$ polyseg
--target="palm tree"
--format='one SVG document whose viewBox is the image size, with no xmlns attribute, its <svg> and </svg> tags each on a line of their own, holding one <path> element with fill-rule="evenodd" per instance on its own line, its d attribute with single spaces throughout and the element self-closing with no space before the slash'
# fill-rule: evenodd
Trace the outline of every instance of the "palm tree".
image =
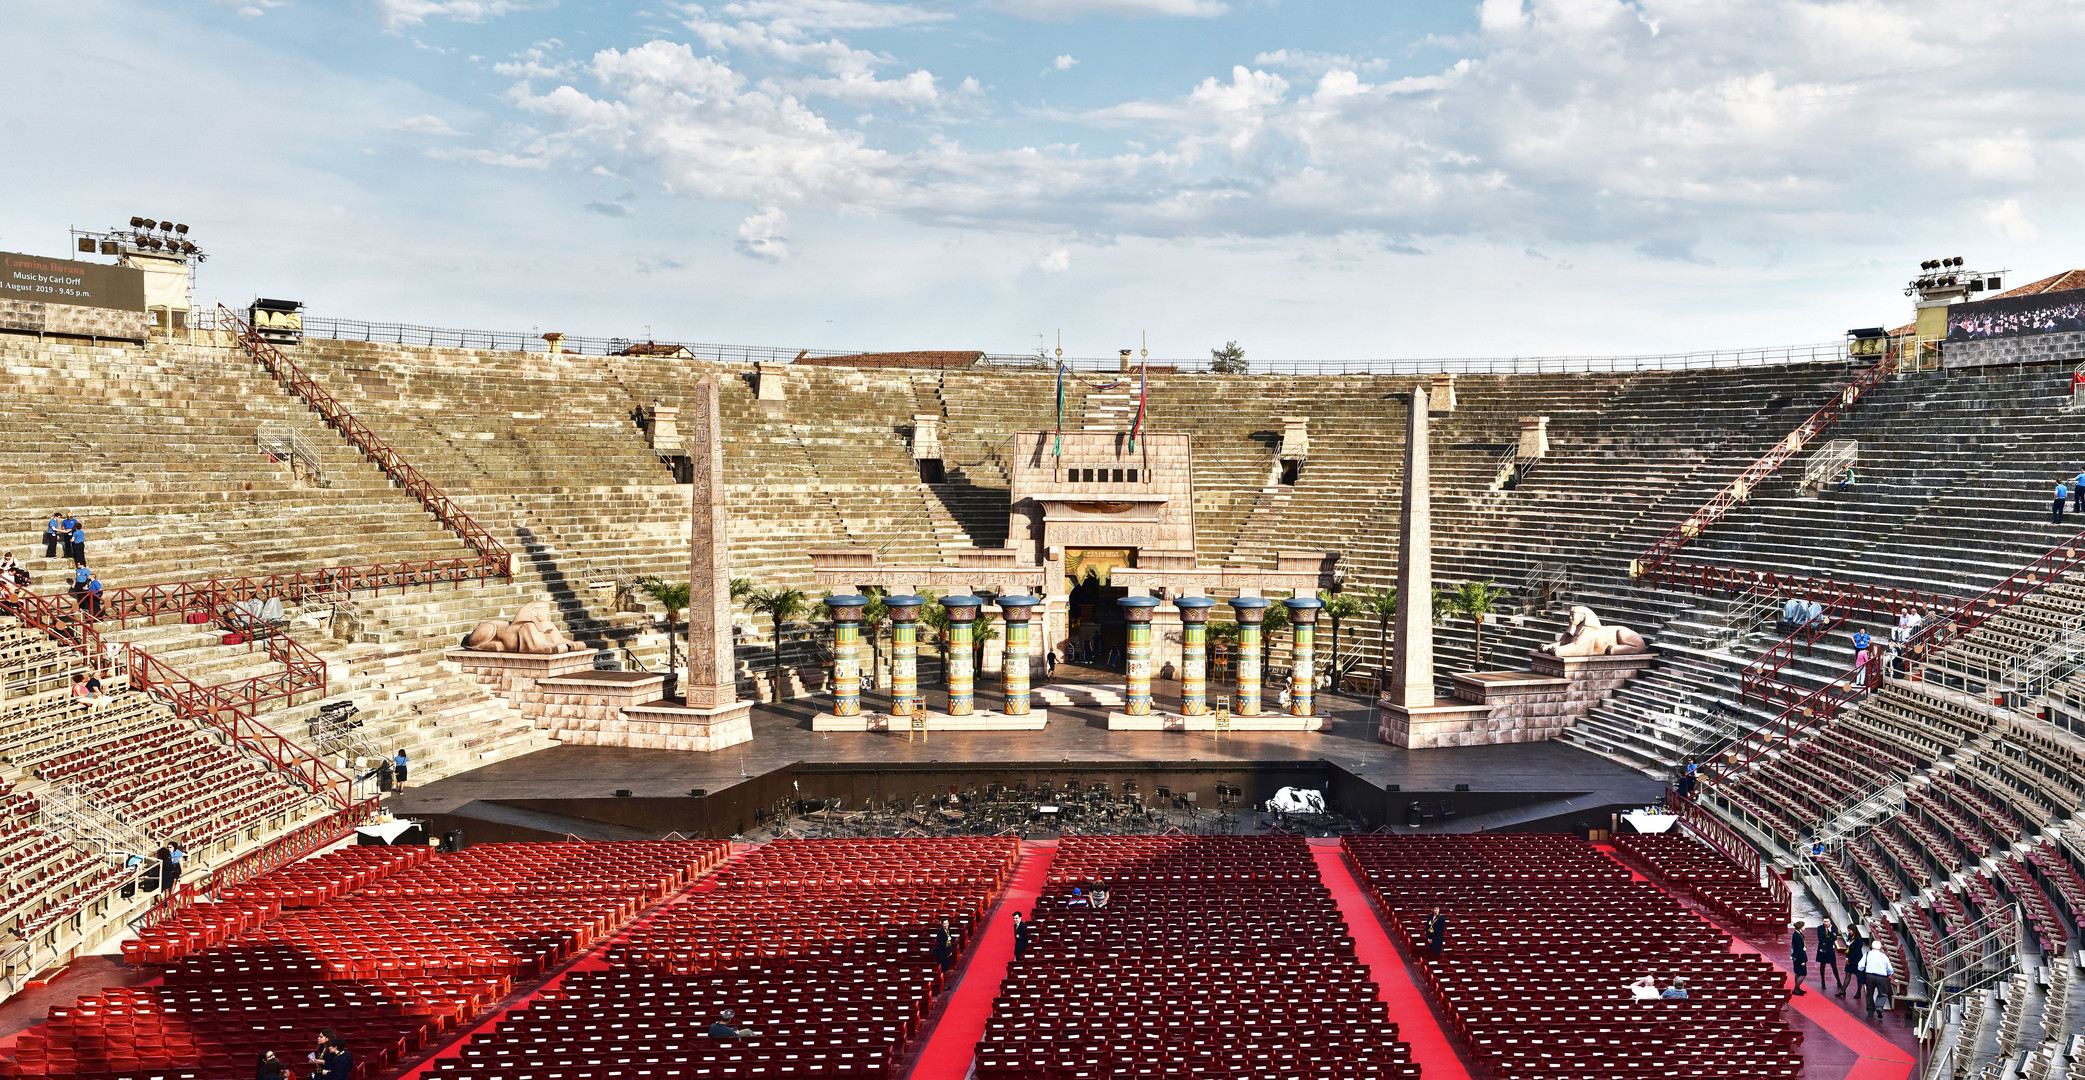
<svg viewBox="0 0 2085 1080">
<path fill-rule="evenodd" d="M 1398 599 L 1398 591 L 1396 587 L 1369 586 L 1363 594 L 1362 605 L 1366 613 L 1376 618 L 1379 623 L 1379 664 L 1386 671 L 1390 665 L 1388 649 L 1388 635 L 1396 614 Z"/>
<path fill-rule="evenodd" d="M 1286 606 L 1277 601 L 1264 610 L 1261 635 L 1262 663 L 1262 680 L 1266 680 L 1266 673 L 1271 667 L 1271 654 L 1276 634 L 1290 628 L 1291 622 Z"/>
<path fill-rule="evenodd" d="M 1322 617 L 1328 621 L 1332 630 L 1331 653 L 1331 668 L 1335 682 L 1333 689 L 1337 690 L 1336 680 L 1339 676 L 1339 641 L 1341 624 L 1364 613 L 1365 606 L 1361 598 L 1345 593 L 1338 593 L 1330 596 L 1322 610 Z"/>
<path fill-rule="evenodd" d="M 991 613 L 980 612 L 973 625 L 973 646 L 975 653 L 972 672 L 980 674 L 984 671 L 984 657 L 986 642 L 1000 638 L 1000 632 L 995 626 L 998 616 Z"/>
<path fill-rule="evenodd" d="M 1471 619 L 1473 626 L 1473 643 L 1474 669 L 1482 666 L 1481 634 L 1484 618 L 1495 610 L 1497 600 L 1506 593 L 1506 589 L 1495 587 L 1490 579 L 1465 582 L 1449 599 L 1454 611 Z"/>
<path fill-rule="evenodd" d="M 690 593 L 690 584 L 686 582 L 669 583 L 655 576 L 640 580 L 639 586 L 666 610 L 666 633 L 669 643 L 669 672 L 677 668 L 677 648 L 678 638 L 674 632 L 676 614 L 688 608 Z"/>
<path fill-rule="evenodd" d="M 750 589 L 744 594 L 743 605 L 756 613 L 766 615 L 772 620 L 774 665 L 774 701 L 781 702 L 784 694 L 784 675 L 782 659 L 782 638 L 784 626 L 805 615 L 807 608 L 807 596 L 801 589 L 778 588 Z"/>
</svg>

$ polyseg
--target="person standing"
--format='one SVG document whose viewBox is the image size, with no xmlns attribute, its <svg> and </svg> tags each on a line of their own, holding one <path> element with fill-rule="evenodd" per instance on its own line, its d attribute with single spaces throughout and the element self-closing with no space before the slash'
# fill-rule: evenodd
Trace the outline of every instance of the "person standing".
<svg viewBox="0 0 2085 1080">
<path fill-rule="evenodd" d="M 1860 969 L 1860 965 L 1865 953 L 1866 943 L 1857 922 L 1848 932 L 1845 953 L 1845 973 L 1836 996 L 1843 999 L 1846 993 L 1846 987 L 1849 980 L 1856 989 L 1856 1000 L 1860 999 L 1865 987 L 1865 978 Z"/>
<path fill-rule="evenodd" d="M 1030 933 L 1029 924 L 1020 912 L 1016 911 L 1013 915 L 1014 925 L 1014 956 L 1016 960 L 1023 958 L 1028 950 L 1030 941 Z"/>
<path fill-rule="evenodd" d="M 2076 511 L 2085 515 L 2085 469 L 2081 469 L 2073 483 L 2073 495 Z"/>
<path fill-rule="evenodd" d="M 2059 479 L 2055 486 L 2051 511 L 2052 515 L 2052 524 L 2057 525 L 2062 524 L 2066 500 L 2069 494 L 2064 481 Z"/>
<path fill-rule="evenodd" d="M 1854 671 L 1853 686 L 1857 688 L 1866 688 L 1868 679 L 1868 670 L 1872 640 L 1863 628 L 1856 628 L 1853 638 L 1854 658 Z"/>
<path fill-rule="evenodd" d="M 948 971 L 951 965 L 953 956 L 953 942 L 951 930 L 945 917 L 940 923 L 935 933 L 932 953 L 938 967 L 944 973 Z"/>
<path fill-rule="evenodd" d="M 261 1051 L 257 1059 L 256 1080 L 292 1080 L 286 1065 L 272 1050 Z"/>
<path fill-rule="evenodd" d="M 404 748 L 399 748 L 395 753 L 392 760 L 395 784 L 398 790 L 403 790 L 407 780 L 409 769 L 409 761 Z"/>
<path fill-rule="evenodd" d="M 1820 923 L 1816 930 L 1816 960 L 1819 967 L 1820 993 L 1826 990 L 1827 977 L 1835 979 L 1843 996 L 1844 978 L 1837 965 L 1836 952 L 1838 934 L 1834 926 L 1827 920 Z"/>
<path fill-rule="evenodd" d="M 64 516 L 63 511 L 56 511 L 49 517 L 44 535 L 45 559 L 56 558 L 60 544 L 66 540 L 69 531 L 63 528 Z"/>
<path fill-rule="evenodd" d="M 170 843 L 165 850 L 165 866 L 163 870 L 162 889 L 168 891 L 173 889 L 182 875 L 186 852 L 176 843 Z"/>
<path fill-rule="evenodd" d="M 1441 907 L 1436 905 L 1425 926 L 1429 949 L 1435 957 L 1439 957 L 1443 951 L 1448 922 Z"/>
<path fill-rule="evenodd" d="M 1878 1018 L 1889 1008 L 1892 989 L 1893 968 L 1885 950 L 1877 946 L 1869 949 L 1863 959 L 1861 969 L 1865 977 L 1866 985 L 1865 1003 L 1867 1017 L 1873 1019 Z"/>
<path fill-rule="evenodd" d="M 73 527 L 70 531 L 70 543 L 69 547 L 70 555 L 76 567 L 86 567 L 86 556 L 85 552 L 86 536 L 83 525 L 75 520 Z"/>
<path fill-rule="evenodd" d="M 353 1080 L 353 1058 L 341 1038 L 335 1037 L 329 1040 L 323 1053 L 320 1080 Z"/>
<path fill-rule="evenodd" d="M 1801 921 L 1796 921 L 1793 927 L 1790 958 L 1794 977 L 1793 995 L 1802 996 L 1807 993 L 1804 985 L 1807 973 L 1808 958 L 1804 933 L 1805 924 Z"/>
<path fill-rule="evenodd" d="M 89 570 L 83 605 L 91 616 L 98 620 L 103 616 L 103 585 L 96 572 Z"/>
<path fill-rule="evenodd" d="M 1046 651 L 1044 661 L 1045 675 L 1046 679 L 1054 678 L 1054 673 L 1057 661 L 1055 649 Z"/>
</svg>

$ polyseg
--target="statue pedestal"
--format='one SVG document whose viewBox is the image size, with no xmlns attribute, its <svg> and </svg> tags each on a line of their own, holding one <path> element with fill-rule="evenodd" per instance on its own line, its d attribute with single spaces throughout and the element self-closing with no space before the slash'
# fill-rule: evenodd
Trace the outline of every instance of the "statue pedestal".
<svg viewBox="0 0 2085 1080">
<path fill-rule="evenodd" d="M 597 650 L 579 649 L 563 653 L 543 654 L 491 652 L 453 647 L 444 653 L 444 659 L 458 664 L 464 672 L 475 676 L 479 682 L 519 706 L 523 695 L 543 679 L 593 670 Z"/>
<path fill-rule="evenodd" d="M 895 717 L 886 713 L 865 711 L 857 715 L 844 717 L 821 711 L 813 717 L 813 730 L 823 732 L 884 732 L 902 734 L 912 731 L 939 732 L 974 731 L 1027 731 L 1044 730 L 1048 720 L 1047 709 L 1034 709 L 1023 715 L 1013 715 L 981 709 L 964 716 L 933 712 L 917 714 L 925 722 L 923 727 L 913 727 L 914 717 Z"/>
<path fill-rule="evenodd" d="M 1406 707 L 1378 697 L 1379 739 L 1390 744 L 1413 749 L 1476 745 L 1500 740 L 1485 737 L 1484 727 L 1490 714 L 1490 706 L 1449 699 L 1439 699 L 1431 706 Z"/>
<path fill-rule="evenodd" d="M 1451 713 L 1413 710 L 1410 718 L 1401 718 L 1406 742 L 1393 737 L 1400 726 L 1392 723 L 1393 706 L 1383 704 L 1383 740 L 1410 747 L 1475 745 L 1552 740 L 1656 659 L 1651 653 L 1559 658 L 1545 653 L 1530 653 L 1532 670 L 1480 672 L 1454 675 L 1455 700 L 1437 703 L 1436 709 L 1458 704 L 1483 710 L 1479 716 L 1456 716 Z"/>
<path fill-rule="evenodd" d="M 1216 732 L 1216 713 L 1210 712 L 1192 716 L 1155 709 L 1151 714 L 1137 715 L 1111 711 L 1108 715 L 1108 730 L 1149 731 Z M 1330 718 L 1321 716 L 1297 716 L 1279 712 L 1254 716 L 1230 715 L 1227 732 L 1317 732 L 1330 730 Z"/>
</svg>

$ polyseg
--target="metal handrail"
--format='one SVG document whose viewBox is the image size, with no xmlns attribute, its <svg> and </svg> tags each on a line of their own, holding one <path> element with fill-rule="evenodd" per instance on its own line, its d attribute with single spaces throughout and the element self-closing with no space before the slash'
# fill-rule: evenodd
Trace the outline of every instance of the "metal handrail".
<svg viewBox="0 0 2085 1080">
<path fill-rule="evenodd" d="M 1859 442 L 1852 439 L 1832 440 L 1806 463 L 1800 487 L 1804 489 L 1830 482 L 1830 477 L 1836 475 L 1843 476 L 1844 470 L 1857 462 Z"/>
<path fill-rule="evenodd" d="M 286 458 L 302 464 L 319 486 L 326 486 L 323 464 L 313 446 L 293 427 L 282 421 L 264 421 L 256 433 L 256 445 L 278 460 Z"/>
<path fill-rule="evenodd" d="M 1802 624 L 1749 664 L 1740 672 L 1740 700 L 1747 699 L 1756 689 L 1763 704 L 1772 705 L 1778 699 L 1793 702 L 1801 692 L 1778 678 L 1780 672 L 1796 658 L 1796 646 L 1802 644 L 1806 656 L 1813 654 L 1815 642 L 1845 623 L 1845 615 L 1828 610 L 1821 620 Z"/>
<path fill-rule="evenodd" d="M 1314 360 L 1252 359 L 1254 371 L 1269 374 L 1515 374 L 1717 369 L 1842 362 L 1848 358 L 1844 341 L 1657 354 Z M 302 334 L 307 339 L 356 340 L 390 344 L 537 353 L 550 352 L 541 332 L 462 329 L 306 315 L 302 318 Z M 561 334 L 558 350 L 573 355 L 620 355 L 634 346 L 650 346 L 698 361 L 717 363 L 790 363 L 799 358 L 859 355 L 873 350 L 742 345 Z M 1032 353 L 982 353 L 981 367 L 1053 370 L 1061 360 Z M 1117 355 L 1060 358 L 1072 370 L 1117 371 L 1121 362 Z M 1187 373 L 1208 373 L 1213 359 L 1203 356 L 1157 360 L 1153 365 Z"/>
<path fill-rule="evenodd" d="M 23 622 L 84 655 L 91 671 L 98 676 L 122 670 L 134 690 L 155 690 L 180 716 L 215 728 L 237 745 L 258 755 L 279 770 L 299 779 L 311 793 L 345 808 L 353 803 L 348 777 L 260 722 L 254 714 L 260 704 L 308 690 L 314 675 L 323 689 L 325 667 L 320 660 L 315 673 L 307 661 L 284 648 L 285 672 L 206 688 L 131 643 L 105 643 L 91 618 L 57 598 L 22 593 L 3 605 Z"/>
<path fill-rule="evenodd" d="M 1813 600 L 1828 610 L 1893 617 L 1909 609 L 1952 608 L 1961 602 L 1957 597 L 1915 589 L 1711 564 L 1669 561 L 1654 569 L 1645 570 L 1636 577 L 1638 585 L 1699 594 L 1754 592 L 1778 597 Z"/>
<path fill-rule="evenodd" d="M 285 387 L 302 397 L 310 408 L 426 507 L 443 525 L 457 532 L 466 544 L 478 553 L 490 576 L 507 576 L 511 571 L 511 558 L 506 548 L 447 495 L 368 426 L 346 409 L 337 399 L 230 309 L 219 305 L 219 315 L 251 357 L 269 369 Z"/>
<path fill-rule="evenodd" d="M 1860 370 L 1832 399 L 1781 440 L 1708 501 L 1665 534 L 1631 564 L 1631 577 L 1661 569 L 1680 549 L 1747 499 L 1757 486 L 1839 420 L 1885 377 L 1895 371 L 1894 360 L 1886 356 L 1880 363 Z"/>
</svg>

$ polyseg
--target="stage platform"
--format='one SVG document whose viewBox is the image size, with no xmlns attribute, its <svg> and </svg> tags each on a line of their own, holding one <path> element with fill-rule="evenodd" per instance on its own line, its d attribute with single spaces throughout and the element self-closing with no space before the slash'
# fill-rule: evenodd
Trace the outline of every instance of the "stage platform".
<svg viewBox="0 0 2085 1080">
<path fill-rule="evenodd" d="M 1094 679 L 1092 704 L 1053 704 L 1044 730 L 1003 732 L 933 732 L 923 739 L 899 732 L 819 732 L 811 726 L 827 699 L 813 698 L 752 709 L 753 741 L 711 753 L 560 745 L 409 789 L 385 800 L 393 812 L 465 829 L 472 839 L 538 839 L 567 833 L 589 839 L 640 839 L 675 832 L 725 837 L 751 826 L 757 810 L 782 800 L 840 797 L 852 808 L 864 799 L 993 782 L 1142 779 L 1142 790 L 1211 791 L 1218 781 L 1243 788 L 1251 801 L 1265 800 L 1280 786 L 1319 786 L 1342 810 L 1363 820 L 1402 829 L 1408 803 L 1454 800 L 1454 819 L 1427 821 L 1427 832 L 1542 827 L 1561 829 L 1582 818 L 1604 828 L 1611 809 L 1640 806 L 1660 796 L 1662 782 L 1560 741 L 1412 751 L 1379 742 L 1373 699 L 1350 695 L 1319 695 L 1319 714 L 1331 722 L 1320 732 L 1109 731 L 1107 682 Z M 1159 708 L 1177 707 L 1177 686 L 1161 683 L 1153 688 Z M 866 692 L 864 709 L 884 710 L 888 699 Z M 1080 673 L 1060 667 L 1054 685 L 1076 682 Z M 997 695 L 980 690 L 979 709 L 997 708 Z"/>
</svg>

